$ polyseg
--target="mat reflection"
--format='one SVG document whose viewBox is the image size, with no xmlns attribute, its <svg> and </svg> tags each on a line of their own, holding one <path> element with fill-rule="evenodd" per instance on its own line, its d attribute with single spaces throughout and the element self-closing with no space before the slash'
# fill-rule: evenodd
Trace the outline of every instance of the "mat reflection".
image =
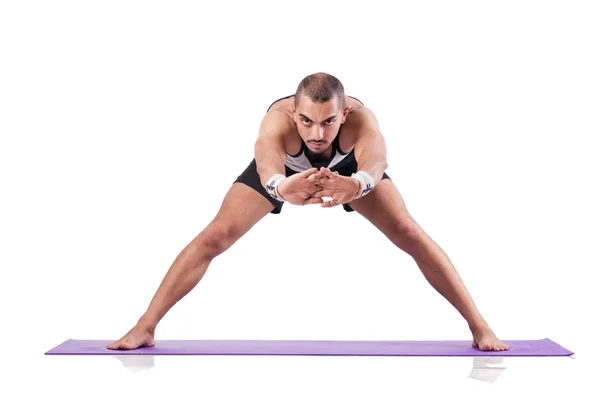
<svg viewBox="0 0 600 397">
<path fill-rule="evenodd" d="M 495 356 L 474 356 L 471 372 L 468 377 L 481 381 L 489 383 L 494 383 L 502 374 L 506 370 L 506 365 L 503 357 Z"/>
<path fill-rule="evenodd" d="M 110 357 L 113 357 L 120 361 L 123 366 L 133 372 L 139 372 L 151 368 L 155 366 L 155 355 L 113 355 Z"/>
<path fill-rule="evenodd" d="M 507 367 L 503 357 L 483 356 L 477 356 L 473 358 L 471 373 L 467 376 L 470 378 L 489 383 L 493 383 L 500 377 Z M 155 367 L 155 355 L 111 355 L 116 359 L 126 368 L 135 373 Z"/>
</svg>

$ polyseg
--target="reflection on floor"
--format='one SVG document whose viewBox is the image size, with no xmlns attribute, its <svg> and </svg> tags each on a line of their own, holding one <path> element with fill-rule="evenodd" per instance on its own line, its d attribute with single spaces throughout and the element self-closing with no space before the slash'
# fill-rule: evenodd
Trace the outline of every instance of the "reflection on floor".
<svg viewBox="0 0 600 397">
<path fill-rule="evenodd" d="M 128 369 L 132 372 L 138 372 L 155 367 L 155 355 L 141 355 L 137 356 L 133 355 L 113 355 L 113 357 L 120 361 L 124 367 Z"/>
<path fill-rule="evenodd" d="M 473 364 L 469 377 L 478 380 L 485 382 L 492 383 L 496 381 L 504 371 L 506 368 L 503 357 L 481 356 L 479 357 L 473 357 Z"/>
<path fill-rule="evenodd" d="M 477 380 L 489 383 L 494 383 L 502 374 L 506 370 L 506 365 L 503 357 L 480 356 L 478 357 L 473 357 L 472 368 L 468 377 Z M 129 370 L 134 373 L 149 369 L 155 367 L 155 356 L 151 355 L 141 355 L 137 356 L 131 355 L 113 355 L 114 358 L 121 362 L 122 365 Z"/>
</svg>

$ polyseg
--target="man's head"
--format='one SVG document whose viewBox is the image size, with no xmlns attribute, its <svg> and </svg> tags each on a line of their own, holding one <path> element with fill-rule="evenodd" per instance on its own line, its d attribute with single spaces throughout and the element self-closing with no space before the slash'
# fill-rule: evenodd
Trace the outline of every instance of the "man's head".
<svg viewBox="0 0 600 397">
<path fill-rule="evenodd" d="M 349 109 L 345 104 L 345 94 L 343 85 L 337 78 L 326 73 L 315 73 L 304 78 L 298 86 L 295 97 L 294 106 L 294 119 L 301 137 L 307 145 L 308 149 L 315 154 L 320 154 L 326 151 L 336 136 L 340 126 L 345 122 Z"/>
</svg>

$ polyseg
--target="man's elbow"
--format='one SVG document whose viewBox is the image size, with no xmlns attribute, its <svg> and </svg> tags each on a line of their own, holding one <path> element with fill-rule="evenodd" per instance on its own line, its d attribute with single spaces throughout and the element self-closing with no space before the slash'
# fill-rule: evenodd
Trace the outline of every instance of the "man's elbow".
<svg viewBox="0 0 600 397">
<path fill-rule="evenodd" d="M 376 156 L 378 165 L 385 170 L 388 168 L 387 155 L 387 150 L 384 145 L 383 147 L 379 148 L 378 151 L 378 155 Z"/>
<path fill-rule="evenodd" d="M 381 159 L 378 163 L 379 164 L 378 168 L 379 170 L 382 174 L 387 170 L 388 166 L 387 160 L 384 158 L 385 159 Z"/>
</svg>

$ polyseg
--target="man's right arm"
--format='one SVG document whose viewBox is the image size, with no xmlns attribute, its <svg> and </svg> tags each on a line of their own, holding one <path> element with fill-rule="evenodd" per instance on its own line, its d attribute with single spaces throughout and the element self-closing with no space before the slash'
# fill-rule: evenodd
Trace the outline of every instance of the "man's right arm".
<svg viewBox="0 0 600 397">
<path fill-rule="evenodd" d="M 276 174 L 286 174 L 285 169 L 286 156 L 285 137 L 290 129 L 290 121 L 288 116 L 281 112 L 277 111 L 273 111 L 265 115 L 261 123 L 259 131 L 259 135 L 254 146 L 255 158 L 257 166 L 257 171 L 260 177 L 261 185 L 265 187 L 270 178 Z"/>
</svg>

